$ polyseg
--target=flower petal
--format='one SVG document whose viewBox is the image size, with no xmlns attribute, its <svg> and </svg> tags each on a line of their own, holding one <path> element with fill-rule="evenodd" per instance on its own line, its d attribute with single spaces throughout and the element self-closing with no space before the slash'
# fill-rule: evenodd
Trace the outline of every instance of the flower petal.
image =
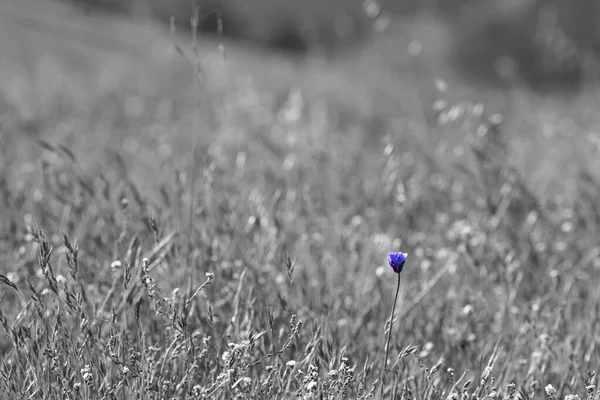
<svg viewBox="0 0 600 400">
<path fill-rule="evenodd" d="M 389 264 L 396 273 L 400 273 L 402 270 L 407 259 L 407 253 L 397 252 L 393 252 L 388 254 L 388 262 Z"/>
</svg>

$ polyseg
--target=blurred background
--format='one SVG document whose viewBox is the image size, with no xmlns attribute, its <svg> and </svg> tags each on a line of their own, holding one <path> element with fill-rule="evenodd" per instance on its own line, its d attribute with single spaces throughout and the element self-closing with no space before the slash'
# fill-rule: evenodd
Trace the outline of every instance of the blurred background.
<svg viewBox="0 0 600 400">
<path fill-rule="evenodd" d="M 198 30 L 204 35 L 222 35 L 240 41 L 288 53 L 299 54 L 317 53 L 329 57 L 368 46 L 381 38 L 380 30 L 388 26 L 387 40 L 396 37 L 401 44 L 407 28 L 414 29 L 416 17 L 426 17 L 445 28 L 452 41 L 444 43 L 447 60 L 469 79 L 494 86 L 503 85 L 525 84 L 536 90 L 575 90 L 598 79 L 600 47 L 600 28 L 596 25 L 600 17 L 600 3 L 593 0 L 378 0 L 196 0 L 61 0 L 73 3 L 84 13 L 118 15 L 130 18 L 150 18 L 160 22 L 167 29 L 174 27 L 181 31 L 190 31 L 192 15 L 197 15 Z M 395 57 L 388 53 L 379 57 Z"/>
<path fill-rule="evenodd" d="M 114 290 L 114 260 L 169 242 L 153 275 L 166 292 L 203 280 L 202 272 L 214 272 L 215 325 L 204 318 L 213 308 L 190 314 L 224 345 L 247 339 L 246 327 L 267 327 L 272 304 L 277 325 L 272 331 L 286 332 L 291 311 L 323 328 L 336 349 L 348 343 L 348 354 L 375 361 L 393 284 L 381 267 L 390 249 L 415 254 L 404 298 L 409 300 L 397 337 L 404 345 L 431 341 L 430 366 L 442 355 L 450 366 L 474 371 L 500 336 L 509 350 L 498 387 L 506 387 L 514 375 L 528 387 L 548 379 L 560 384 L 595 367 L 598 292 L 591 283 L 599 280 L 600 187 L 600 91 L 596 90 L 600 67 L 600 2 L 591 0 L 0 0 L 0 264 L 17 279 L 38 278 L 38 248 L 27 229 L 35 223 L 52 233 L 51 245 L 63 247 L 62 232 L 80 242 L 81 278 L 108 313 L 109 296 L 122 298 L 118 310 L 125 338 L 132 302 Z M 85 357 L 73 357 L 71 327 L 87 337 L 78 320 L 68 317 L 64 307 L 54 307 L 65 332 L 55 353 L 71 357 L 72 377 L 91 359 L 106 358 L 104 342 L 96 341 Z M 171 360 L 171 331 L 153 323 L 150 331 Z M 241 317 L 232 337 L 220 334 L 233 327 L 230 306 L 244 298 L 248 319 Z M 11 377 L 15 388 L 25 387 L 29 369 L 19 366 Z M 283 256 L 299 257 L 294 281 Z M 55 326 L 38 312 L 29 319 L 39 326 Z M 192 368 L 207 373 L 206 382 L 219 381 L 217 369 Z M 14 351 L 10 362 L 26 364 L 30 360 Z M 294 347 L 309 349 L 312 333 Z M 291 376 L 284 361 L 276 374 Z M 553 341 L 542 340 L 539 332 L 551 332 Z M 112 340 L 112 329 L 104 329 L 104 341 Z M 220 369 L 220 357 L 209 364 Z M 420 358 L 415 370 L 424 373 Z M 258 370 L 256 383 L 266 378 Z"/>
</svg>

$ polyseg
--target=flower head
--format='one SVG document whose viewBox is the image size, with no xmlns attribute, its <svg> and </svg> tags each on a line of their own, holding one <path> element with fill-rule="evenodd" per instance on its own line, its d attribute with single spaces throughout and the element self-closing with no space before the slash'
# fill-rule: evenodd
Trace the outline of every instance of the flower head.
<svg viewBox="0 0 600 400">
<path fill-rule="evenodd" d="M 407 259 L 407 253 L 397 252 L 393 252 L 388 255 L 388 262 L 394 271 L 395 272 L 399 274 L 402 270 Z"/>
</svg>

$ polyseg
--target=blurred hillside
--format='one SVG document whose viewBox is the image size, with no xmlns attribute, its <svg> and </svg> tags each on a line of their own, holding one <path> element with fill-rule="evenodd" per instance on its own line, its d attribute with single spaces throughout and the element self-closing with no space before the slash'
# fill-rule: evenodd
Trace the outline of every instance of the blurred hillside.
<svg viewBox="0 0 600 400">
<path fill-rule="evenodd" d="M 454 56 L 456 62 L 463 70 L 484 81 L 518 83 L 524 82 L 538 90 L 553 89 L 564 89 L 573 90 L 596 81 L 599 77 L 600 31 L 597 26 L 600 15 L 600 3 L 594 0 L 533 0 L 521 2 L 514 2 L 516 7 L 501 8 L 501 1 L 486 1 L 483 6 L 467 7 L 463 8 L 460 18 L 460 27 Z"/>
<path fill-rule="evenodd" d="M 576 89 L 598 79 L 599 73 L 600 31 L 596 23 L 600 18 L 600 3 L 594 0 L 379 0 L 251 0 L 205 0 L 197 2 L 198 28 L 203 34 L 220 34 L 284 51 L 300 53 L 317 52 L 330 56 L 377 39 L 374 30 L 396 20 L 420 13 L 434 14 L 452 26 L 456 45 L 451 51 L 454 62 L 466 76 L 491 85 L 509 85 L 525 83 L 536 89 Z M 87 13 L 105 12 L 129 15 L 133 18 L 142 16 L 160 20 L 167 29 L 173 24 L 180 30 L 190 30 L 190 21 L 194 12 L 190 0 L 62 0 L 78 4 Z"/>
</svg>

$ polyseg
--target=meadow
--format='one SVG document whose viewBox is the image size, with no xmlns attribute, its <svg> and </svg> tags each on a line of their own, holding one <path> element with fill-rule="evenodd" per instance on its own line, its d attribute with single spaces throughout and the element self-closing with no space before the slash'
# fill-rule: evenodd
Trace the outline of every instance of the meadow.
<svg viewBox="0 0 600 400">
<path fill-rule="evenodd" d="M 170 35 L 150 24 L 107 19 L 81 19 L 66 6 L 31 0 L 9 0 L 0 7 L 0 397 L 4 399 L 475 399 L 600 399 L 596 376 L 600 352 L 600 242 L 600 119 L 597 114 L 598 91 L 592 86 L 568 97 L 540 95 L 518 86 L 503 90 L 473 84 L 436 59 L 443 34 L 427 41 L 436 24 L 419 23 L 412 32 L 423 37 L 423 53 L 413 54 L 409 41 L 398 44 L 392 61 L 376 58 L 392 48 L 384 41 L 338 62 L 291 58 L 218 40 L 191 41 L 187 36 Z M 398 277 L 386 262 L 389 252 L 408 252 L 394 318 L 389 322 Z M 389 361 L 383 366 L 387 333 L 391 332 Z"/>
</svg>

